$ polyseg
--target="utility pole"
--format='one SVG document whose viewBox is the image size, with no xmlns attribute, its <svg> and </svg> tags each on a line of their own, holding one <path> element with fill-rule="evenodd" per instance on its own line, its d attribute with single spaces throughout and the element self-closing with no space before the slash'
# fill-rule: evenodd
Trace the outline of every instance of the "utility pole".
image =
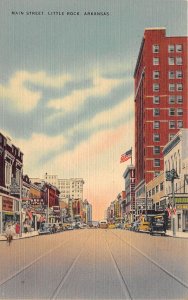
<svg viewBox="0 0 188 300">
<path fill-rule="evenodd" d="M 171 181 L 172 197 L 173 206 L 172 221 L 173 236 L 175 237 L 176 235 L 176 214 L 175 216 L 176 212 L 176 204 L 174 188 L 174 179 L 178 179 L 179 177 L 175 169 L 170 170 L 172 171 L 166 171 L 166 181 Z"/>
</svg>

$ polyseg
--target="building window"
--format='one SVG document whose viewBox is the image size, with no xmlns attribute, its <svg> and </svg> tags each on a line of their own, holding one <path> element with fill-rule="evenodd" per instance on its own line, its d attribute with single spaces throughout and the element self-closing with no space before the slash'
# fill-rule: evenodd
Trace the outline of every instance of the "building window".
<svg viewBox="0 0 188 300">
<path fill-rule="evenodd" d="M 176 70 L 176 78 L 179 79 L 183 78 L 183 74 L 182 71 L 178 70 L 177 72 Z"/>
<path fill-rule="evenodd" d="M 183 47 L 182 44 L 177 44 L 176 47 L 176 52 L 182 52 Z"/>
<path fill-rule="evenodd" d="M 169 98 L 169 104 L 175 104 L 175 96 L 174 95 L 170 95 Z"/>
<path fill-rule="evenodd" d="M 181 108 L 177 108 L 177 114 L 178 116 L 182 116 L 183 114 L 183 109 Z"/>
<path fill-rule="evenodd" d="M 155 193 L 155 188 L 153 188 L 152 191 L 152 195 L 156 194 Z"/>
<path fill-rule="evenodd" d="M 160 159 L 154 159 L 154 167 L 160 167 Z"/>
<path fill-rule="evenodd" d="M 176 65 L 182 65 L 182 57 L 176 57 Z"/>
<path fill-rule="evenodd" d="M 159 53 L 159 45 L 156 44 L 152 46 L 153 52 L 154 53 Z"/>
<path fill-rule="evenodd" d="M 171 79 L 175 79 L 175 72 L 173 71 L 169 71 L 168 74 L 168 78 Z"/>
<path fill-rule="evenodd" d="M 164 187 L 164 183 L 162 183 L 164 182 L 160 183 L 160 191 L 163 191 Z"/>
<path fill-rule="evenodd" d="M 153 104 L 160 104 L 160 97 L 158 96 L 153 96 Z"/>
<path fill-rule="evenodd" d="M 5 163 L 5 185 L 11 185 L 11 179 L 12 169 L 12 165 L 10 163 L 6 162 Z"/>
<path fill-rule="evenodd" d="M 169 121 L 169 129 L 175 129 L 176 127 L 176 122 L 174 121 Z"/>
<path fill-rule="evenodd" d="M 183 84 L 182 83 L 178 83 L 176 86 L 177 91 L 183 91 Z"/>
<path fill-rule="evenodd" d="M 157 83 L 153 84 L 153 91 L 155 92 L 159 92 L 159 84 L 155 84 Z"/>
<path fill-rule="evenodd" d="M 160 121 L 154 121 L 153 124 L 153 129 L 159 129 L 160 127 Z"/>
<path fill-rule="evenodd" d="M 153 71 L 153 79 L 159 79 L 159 71 Z"/>
<path fill-rule="evenodd" d="M 153 65 L 159 65 L 159 58 L 158 57 L 154 57 L 153 60 Z"/>
<path fill-rule="evenodd" d="M 181 95 L 179 95 L 175 98 L 177 98 L 177 102 L 178 104 L 182 104 L 183 102 L 183 96 Z"/>
<path fill-rule="evenodd" d="M 159 191 L 159 185 L 157 185 L 156 188 L 156 193 L 160 192 Z"/>
<path fill-rule="evenodd" d="M 158 108 L 154 108 L 153 111 L 153 116 L 159 116 L 160 114 L 160 109 Z"/>
<path fill-rule="evenodd" d="M 170 83 L 169 86 L 169 90 L 170 92 L 174 92 L 175 90 L 175 84 Z"/>
<path fill-rule="evenodd" d="M 158 155 L 156 154 L 160 154 L 160 146 L 154 146 L 153 149 L 153 154 Z"/>
<path fill-rule="evenodd" d="M 171 141 L 175 135 L 176 134 L 169 134 L 169 141 Z"/>
<path fill-rule="evenodd" d="M 153 141 L 155 142 L 159 142 L 160 140 L 160 135 L 158 134 L 153 134 Z"/>
<path fill-rule="evenodd" d="M 184 121 L 181 120 L 177 121 L 177 128 L 183 128 L 183 122 Z"/>
<path fill-rule="evenodd" d="M 173 57 L 169 57 L 168 60 L 168 64 L 170 65 L 174 65 L 175 63 L 175 58 Z"/>
<path fill-rule="evenodd" d="M 175 108 L 169 108 L 169 116 L 174 116 L 175 114 Z"/>
<path fill-rule="evenodd" d="M 168 52 L 171 53 L 175 51 L 175 46 L 173 45 L 168 45 Z"/>
</svg>

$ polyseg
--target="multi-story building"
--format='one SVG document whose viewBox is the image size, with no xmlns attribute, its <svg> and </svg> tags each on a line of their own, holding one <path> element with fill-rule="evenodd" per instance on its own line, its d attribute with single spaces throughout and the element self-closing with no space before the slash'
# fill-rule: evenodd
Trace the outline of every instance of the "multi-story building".
<svg viewBox="0 0 188 300">
<path fill-rule="evenodd" d="M 61 201 L 66 201 L 67 203 L 69 199 L 81 199 L 79 200 L 83 201 L 83 190 L 84 180 L 81 178 L 62 179 L 59 179 L 57 175 L 48 175 L 46 172 L 44 179 L 46 181 L 54 185 L 58 188 L 60 192 L 60 196 L 59 196 Z"/>
<path fill-rule="evenodd" d="M 162 171 L 164 167 L 163 156 L 162 152 L 163 148 L 181 128 L 188 128 L 188 101 L 187 96 L 188 92 L 187 85 L 187 56 L 187 37 L 175 36 L 177 37 L 167 37 L 165 28 L 150 28 L 145 30 L 140 49 L 134 73 L 135 85 L 135 156 L 136 182 L 136 198 L 142 197 L 145 193 L 145 185 Z"/>
<path fill-rule="evenodd" d="M 10 221 L 20 221 L 21 205 L 22 178 L 23 162 L 23 154 L 18 147 L 13 144 L 10 138 L 6 137 L 0 132 L 0 233 L 2 233 L 5 228 L 5 224 Z"/>
<path fill-rule="evenodd" d="M 126 213 L 131 215 L 130 219 L 131 221 L 135 219 L 135 168 L 133 165 L 129 165 L 126 169 L 123 175 L 125 182 L 126 201 Z"/>
<path fill-rule="evenodd" d="M 188 129 L 181 129 L 173 138 L 163 149 L 164 159 L 164 170 L 165 175 L 175 169 L 176 175 L 172 186 L 172 180 L 165 180 L 164 188 L 165 190 L 165 198 L 160 200 L 165 202 L 172 208 L 172 212 L 175 205 L 176 213 L 176 229 L 180 231 L 188 231 Z M 174 197 L 172 188 L 174 185 Z"/>
</svg>

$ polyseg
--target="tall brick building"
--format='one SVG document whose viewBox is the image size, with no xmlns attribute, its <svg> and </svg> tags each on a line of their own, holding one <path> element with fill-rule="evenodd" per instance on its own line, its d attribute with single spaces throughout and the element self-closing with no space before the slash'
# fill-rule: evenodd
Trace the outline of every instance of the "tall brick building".
<svg viewBox="0 0 188 300">
<path fill-rule="evenodd" d="M 145 185 L 162 171 L 164 166 L 162 151 L 165 144 L 178 132 L 180 128 L 188 128 L 188 118 L 187 59 L 187 37 L 167 37 L 165 28 L 150 28 L 145 30 L 140 49 L 134 73 L 135 85 L 135 158 L 136 180 L 136 197 L 142 196 L 145 190 Z"/>
</svg>

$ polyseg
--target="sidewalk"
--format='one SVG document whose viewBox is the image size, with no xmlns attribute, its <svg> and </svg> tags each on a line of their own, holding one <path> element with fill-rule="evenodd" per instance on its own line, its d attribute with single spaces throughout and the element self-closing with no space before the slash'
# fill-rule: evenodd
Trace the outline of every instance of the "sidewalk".
<svg viewBox="0 0 188 300">
<path fill-rule="evenodd" d="M 177 230 L 175 238 L 188 238 L 188 232 L 178 232 Z M 169 230 L 167 230 L 166 233 L 167 236 L 169 236 L 173 237 L 173 231 Z"/>
<path fill-rule="evenodd" d="M 21 237 L 19 236 L 18 235 L 13 237 L 14 240 L 33 237 L 36 236 L 40 235 L 39 234 L 38 231 L 32 231 L 34 232 L 22 233 L 22 236 Z M 2 234 L 1 236 L 0 234 L 0 241 L 6 241 L 6 237 Z"/>
</svg>

